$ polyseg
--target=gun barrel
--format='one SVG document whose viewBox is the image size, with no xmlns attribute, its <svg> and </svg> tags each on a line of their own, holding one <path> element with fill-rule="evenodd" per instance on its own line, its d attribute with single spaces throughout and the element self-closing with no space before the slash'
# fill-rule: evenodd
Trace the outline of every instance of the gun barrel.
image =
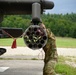
<svg viewBox="0 0 76 75">
<path fill-rule="evenodd" d="M 40 3 L 41 5 L 41 12 L 42 14 L 44 10 L 48 9 L 52 9 L 54 7 L 54 3 L 52 1 L 44 0 L 0 0 L 0 14 L 10 15 L 13 14 L 32 14 L 32 4 L 35 3 Z"/>
</svg>

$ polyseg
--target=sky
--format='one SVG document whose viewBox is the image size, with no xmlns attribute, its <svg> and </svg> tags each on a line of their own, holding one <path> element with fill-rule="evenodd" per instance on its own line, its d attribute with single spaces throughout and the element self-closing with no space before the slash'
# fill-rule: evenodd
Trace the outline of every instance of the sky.
<svg viewBox="0 0 76 75">
<path fill-rule="evenodd" d="M 45 13 L 49 13 L 52 14 L 50 13 L 55 14 L 61 14 L 62 13 L 63 14 L 70 13 L 74 12 L 72 13 L 76 13 L 76 0 L 50 0 L 54 2 L 54 8 L 50 10 L 46 10 Z"/>
</svg>

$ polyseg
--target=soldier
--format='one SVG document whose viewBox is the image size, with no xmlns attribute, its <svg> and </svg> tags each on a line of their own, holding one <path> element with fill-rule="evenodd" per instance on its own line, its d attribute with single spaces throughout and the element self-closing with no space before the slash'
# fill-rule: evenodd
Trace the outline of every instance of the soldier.
<svg viewBox="0 0 76 75">
<path fill-rule="evenodd" d="M 45 52 L 44 65 L 43 71 L 43 75 L 56 75 L 55 70 L 54 70 L 56 62 L 57 62 L 58 56 L 56 46 L 56 40 L 54 35 L 48 28 L 47 30 L 44 24 L 41 24 L 41 28 L 42 26 L 45 30 L 46 29 L 47 34 L 48 38 L 47 44 L 43 47 L 44 52 Z"/>
</svg>

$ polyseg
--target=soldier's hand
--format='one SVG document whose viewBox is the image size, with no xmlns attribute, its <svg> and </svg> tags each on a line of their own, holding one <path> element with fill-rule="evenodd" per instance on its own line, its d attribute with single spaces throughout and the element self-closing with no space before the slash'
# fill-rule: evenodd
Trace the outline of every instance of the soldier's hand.
<svg viewBox="0 0 76 75">
<path fill-rule="evenodd" d="M 46 29 L 45 25 L 42 23 L 41 22 L 40 27 L 43 27 L 41 28 Z"/>
</svg>

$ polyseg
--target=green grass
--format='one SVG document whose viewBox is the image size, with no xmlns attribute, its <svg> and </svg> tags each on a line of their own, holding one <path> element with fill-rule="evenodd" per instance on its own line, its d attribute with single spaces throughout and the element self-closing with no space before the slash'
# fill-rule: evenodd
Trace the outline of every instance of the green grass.
<svg viewBox="0 0 76 75">
<path fill-rule="evenodd" d="M 11 46 L 13 42 L 14 39 L 10 38 L 2 38 L 4 39 L 0 39 L 0 46 Z M 17 45 L 20 46 L 25 46 L 25 44 L 23 38 L 18 38 L 17 41 Z"/>
<path fill-rule="evenodd" d="M 70 38 L 66 38 L 56 37 L 56 41 L 57 47 L 59 47 L 62 48 L 60 47 L 67 48 L 76 48 L 76 39 Z M 0 39 L 0 46 L 11 46 L 13 41 L 13 39 L 11 38 L 2 38 L 4 39 Z M 25 44 L 23 38 L 18 38 L 17 41 L 17 45 L 20 46 L 25 46 Z"/>
<path fill-rule="evenodd" d="M 75 62 L 75 58 L 74 60 L 72 59 L 76 57 L 68 57 L 60 56 L 59 55 L 58 62 L 56 65 L 55 70 L 57 74 L 64 75 L 76 75 L 76 68 L 75 68 L 71 65 L 66 64 L 65 61 L 74 62 Z"/>
<path fill-rule="evenodd" d="M 76 48 L 76 39 L 70 38 L 66 38 L 56 37 L 56 41 L 57 47 L 70 48 Z"/>
<path fill-rule="evenodd" d="M 57 73 L 61 75 L 76 75 L 76 68 L 73 67 L 63 63 L 58 63 L 55 68 L 56 73 Z"/>
</svg>

